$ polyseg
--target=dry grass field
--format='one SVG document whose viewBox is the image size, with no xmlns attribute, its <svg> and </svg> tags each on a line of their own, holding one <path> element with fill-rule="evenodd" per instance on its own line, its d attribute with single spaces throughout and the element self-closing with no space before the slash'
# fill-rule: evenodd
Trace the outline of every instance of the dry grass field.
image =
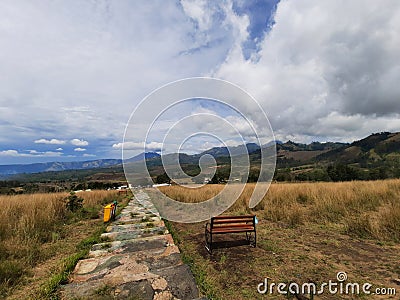
<svg viewBox="0 0 400 300">
<path fill-rule="evenodd" d="M 90 192 L 82 192 L 76 194 L 79 198 L 83 198 L 83 208 L 71 211 L 66 208 L 66 200 L 70 195 L 66 193 L 34 194 L 28 194 L 9 196 L 0 196 L 0 298 L 4 297 L 29 299 L 27 291 L 38 294 L 41 285 L 53 275 L 58 270 L 60 261 L 82 249 L 84 245 L 78 245 L 81 241 L 93 236 L 97 232 L 101 231 L 103 227 L 100 213 L 104 204 L 118 198 L 117 191 L 94 191 Z"/>
<path fill-rule="evenodd" d="M 293 227 L 307 223 L 312 223 L 337 226 L 342 226 L 345 231 L 360 237 L 371 237 L 383 240 L 400 241 L 400 180 L 387 180 L 385 181 L 360 181 L 333 183 L 288 183 L 272 184 L 266 196 L 253 210 L 260 217 L 267 220 L 284 224 Z M 207 185 L 198 189 L 189 189 L 179 186 L 162 187 L 162 191 L 175 200 L 185 202 L 202 202 L 216 195 L 223 189 L 224 185 Z M 248 201 L 254 188 L 254 184 L 248 184 L 240 197 L 228 211 L 235 214 L 250 213 L 248 206 Z"/>
<path fill-rule="evenodd" d="M 335 280 L 337 272 L 346 272 L 350 281 L 367 282 L 376 287 L 389 287 L 397 289 L 397 296 L 369 296 L 365 295 L 351 296 L 325 294 L 313 297 L 316 299 L 398 299 L 400 290 L 400 180 L 387 180 L 383 181 L 362 181 L 331 183 L 292 183 L 272 184 L 266 196 L 253 210 L 248 209 L 247 203 L 254 185 L 248 185 L 240 197 L 225 214 L 240 214 L 255 213 L 260 222 L 257 226 L 257 248 L 252 248 L 247 245 L 235 246 L 239 240 L 245 238 L 238 234 L 218 236 L 221 246 L 210 256 L 204 248 L 204 222 L 196 224 L 185 224 L 171 223 L 171 229 L 186 260 L 191 266 L 204 293 L 213 299 L 265 299 L 257 291 L 257 285 L 266 278 L 275 282 L 320 283 L 330 280 Z M 218 193 L 224 187 L 220 185 L 207 185 L 200 189 L 188 189 L 177 186 L 162 187 L 163 192 L 179 201 L 196 202 L 203 201 Z M 286 298 L 276 293 L 267 296 L 271 299 L 282 299 Z"/>
</svg>

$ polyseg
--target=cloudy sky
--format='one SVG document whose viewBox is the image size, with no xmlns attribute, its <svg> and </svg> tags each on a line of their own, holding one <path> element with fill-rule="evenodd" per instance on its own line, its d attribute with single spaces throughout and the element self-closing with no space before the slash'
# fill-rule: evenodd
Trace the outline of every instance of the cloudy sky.
<svg viewBox="0 0 400 300">
<path fill-rule="evenodd" d="M 126 124 L 136 105 L 148 94 L 166 83 L 188 77 L 207 76 L 227 80 L 245 89 L 260 103 L 268 117 L 277 139 L 285 141 L 289 139 L 300 142 L 323 141 L 351 141 L 379 131 L 400 131 L 400 2 L 387 0 L 321 1 L 317 0 L 255 1 L 234 0 L 220 1 L 101 1 L 59 1 L 55 0 L 27 1 L 2 0 L 0 7 L 0 164 L 52 161 L 83 160 L 121 157 L 121 145 Z M 186 114 L 191 114 L 200 108 L 186 108 Z M 155 140 L 147 143 L 159 146 Z"/>
</svg>

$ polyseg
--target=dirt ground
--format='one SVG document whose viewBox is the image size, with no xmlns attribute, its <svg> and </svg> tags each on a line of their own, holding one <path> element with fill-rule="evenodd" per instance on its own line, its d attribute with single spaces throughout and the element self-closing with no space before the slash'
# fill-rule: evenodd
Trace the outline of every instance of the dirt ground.
<svg viewBox="0 0 400 300">
<path fill-rule="evenodd" d="M 245 244 L 245 234 L 236 234 L 215 236 L 216 248 L 211 256 L 204 247 L 204 223 L 190 224 L 172 223 L 177 243 L 188 260 L 193 262 L 192 269 L 197 275 L 200 286 L 208 290 L 208 296 L 215 299 L 310 299 L 310 295 L 286 296 L 278 293 L 276 286 L 273 293 L 260 294 L 257 290 L 258 285 L 268 279 L 268 287 L 272 283 L 287 283 L 286 288 L 292 281 L 300 285 L 304 283 L 315 283 L 318 291 L 322 283 L 331 281 L 338 283 L 337 276 L 338 272 L 345 272 L 347 277 L 343 283 L 358 283 L 362 291 L 362 284 L 371 283 L 369 291 L 374 292 L 376 288 L 391 288 L 396 289 L 396 295 L 365 295 L 361 290 L 359 295 L 346 295 L 338 293 L 334 295 L 330 293 L 328 287 L 324 287 L 324 294 L 315 295 L 313 299 L 400 299 L 400 245 L 392 242 L 383 242 L 354 238 L 344 234 L 341 227 L 307 224 L 294 228 L 261 219 L 257 227 L 257 248 Z"/>
</svg>

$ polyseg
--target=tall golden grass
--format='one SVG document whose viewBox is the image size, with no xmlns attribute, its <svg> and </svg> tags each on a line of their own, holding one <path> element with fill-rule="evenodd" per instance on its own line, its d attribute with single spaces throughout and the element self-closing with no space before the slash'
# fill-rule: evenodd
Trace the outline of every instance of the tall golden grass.
<svg viewBox="0 0 400 300">
<path fill-rule="evenodd" d="M 102 205 L 112 201 L 116 199 L 118 195 L 118 191 L 114 190 L 107 191 L 105 190 L 93 190 L 89 192 L 83 192 L 77 193 L 78 196 L 84 199 L 84 207 L 96 207 L 100 205 Z"/>
<path fill-rule="evenodd" d="M 31 194 L 8 196 L 0 196 L 0 239 L 11 237 L 17 238 L 21 240 L 28 240 L 37 239 L 47 241 L 51 233 L 51 229 L 66 217 L 66 211 L 64 199 L 70 194 L 66 193 L 53 193 L 47 194 L 42 193 L 38 194 Z M 115 198 L 118 193 L 115 191 L 100 191 L 84 192 L 78 193 L 77 196 L 84 199 L 83 204 L 84 208 L 89 209 L 99 209 L 101 205 Z"/>
<path fill-rule="evenodd" d="M 61 219 L 65 216 L 65 208 L 62 201 L 63 197 L 65 198 L 68 194 L 55 193 L 53 194 L 36 194 L 26 195 L 4 196 L 0 196 L 0 238 L 2 239 L 13 238 L 23 240 L 42 239 L 46 239 L 43 233 L 51 233 L 51 228 Z"/>
<path fill-rule="evenodd" d="M 252 211 L 264 219 L 285 224 L 289 226 L 297 226 L 308 223 L 314 223 L 326 225 L 339 225 L 345 233 L 361 237 L 400 241 L 400 179 L 379 181 L 360 181 L 333 183 L 277 183 L 271 184 L 269 191 L 262 200 Z M 223 189 L 224 185 L 207 185 L 198 189 L 193 189 L 176 186 L 163 187 L 162 191 L 172 198 L 184 202 L 199 202 L 204 201 L 217 194 Z M 228 213 L 249 213 L 248 201 L 254 188 L 254 184 L 248 184 L 239 198 L 228 211 Z"/>
<path fill-rule="evenodd" d="M 78 221 L 83 218 L 88 217 L 88 212 L 94 214 L 96 218 L 103 204 L 109 202 L 117 197 L 117 191 L 94 191 L 77 193 L 77 196 L 83 198 L 83 209 L 78 217 L 66 209 L 65 200 L 69 195 L 68 193 L 47 193 L 27 194 L 8 196 L 2 195 L 0 198 L 0 292 L 10 286 L 16 283 L 19 279 L 29 268 L 34 266 L 39 262 L 48 258 L 51 254 L 45 252 L 42 246 L 48 243 L 53 243 L 67 234 L 63 229 L 63 224 Z"/>
</svg>

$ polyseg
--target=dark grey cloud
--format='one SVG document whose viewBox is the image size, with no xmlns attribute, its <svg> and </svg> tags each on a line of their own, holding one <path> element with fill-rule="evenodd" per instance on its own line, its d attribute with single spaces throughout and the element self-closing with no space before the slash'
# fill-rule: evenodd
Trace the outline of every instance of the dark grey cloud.
<svg viewBox="0 0 400 300">
<path fill-rule="evenodd" d="M 269 114 L 273 126 L 280 140 L 289 137 L 298 140 L 329 139 L 348 140 L 354 138 L 360 138 L 373 132 L 388 130 L 400 131 L 400 56 L 400 3 L 396 1 L 377 2 L 373 1 L 292 1 L 286 0 L 278 4 L 275 16 L 275 24 L 262 41 L 259 61 L 249 62 L 238 53 L 230 58 L 218 71 L 218 75 L 243 85 L 258 99 Z"/>
</svg>

